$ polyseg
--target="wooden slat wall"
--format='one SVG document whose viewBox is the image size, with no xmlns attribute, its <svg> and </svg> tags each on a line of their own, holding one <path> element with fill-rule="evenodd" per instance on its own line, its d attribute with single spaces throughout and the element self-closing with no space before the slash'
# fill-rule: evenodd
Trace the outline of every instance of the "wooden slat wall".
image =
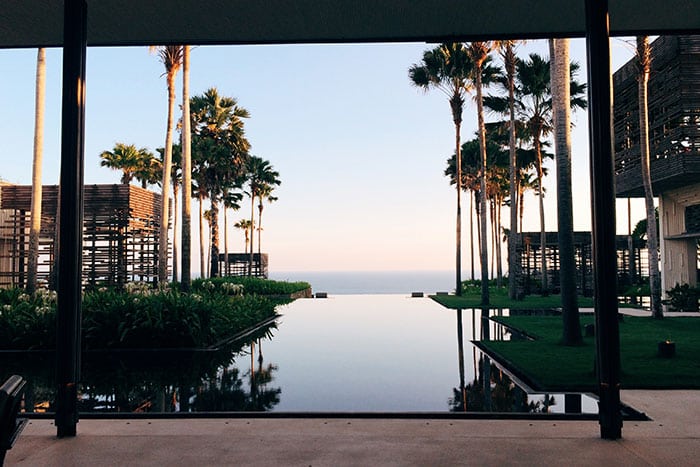
<svg viewBox="0 0 700 467">
<path fill-rule="evenodd" d="M 521 272 L 519 289 L 523 294 L 537 293 L 536 286 L 541 279 L 540 268 L 541 256 L 543 252 L 540 240 L 540 232 L 522 232 L 517 238 L 516 250 L 520 263 Z M 575 259 L 577 271 L 577 286 L 580 293 L 586 296 L 591 296 L 593 292 L 593 273 L 591 232 L 580 231 L 574 233 L 574 241 Z M 556 293 L 559 289 L 559 244 L 557 232 L 546 232 L 546 244 L 544 250 L 545 259 L 547 266 L 547 276 L 549 284 Z M 622 281 L 626 277 L 630 277 L 630 254 L 626 235 L 617 235 L 616 240 L 618 274 Z M 633 245 L 633 253 L 635 257 L 635 277 L 641 277 L 648 274 L 648 262 L 645 241 L 636 240 Z"/>
<path fill-rule="evenodd" d="M 115 285 L 119 286 L 131 280 L 153 282 L 157 277 L 158 244 L 160 195 L 138 187 L 120 184 L 116 185 L 86 185 L 84 195 L 83 277 L 85 286 Z M 0 238 L 7 236 L 13 238 L 10 248 L 0 252 L 0 264 L 5 265 L 0 271 L 0 285 L 24 286 L 28 245 L 28 228 L 30 220 L 31 186 L 1 186 L 0 208 L 9 214 L 0 225 Z M 42 219 L 39 262 L 39 278 L 53 287 L 56 229 L 56 216 L 58 205 L 58 186 L 43 186 Z"/>
<path fill-rule="evenodd" d="M 651 172 L 654 191 L 658 193 L 678 187 L 700 176 L 700 36 L 661 36 L 652 43 L 652 70 L 649 83 L 649 127 L 651 158 Z M 619 196 L 643 196 L 641 177 L 639 133 L 637 67 L 634 58 L 614 74 L 614 116 L 616 188 Z"/>
</svg>

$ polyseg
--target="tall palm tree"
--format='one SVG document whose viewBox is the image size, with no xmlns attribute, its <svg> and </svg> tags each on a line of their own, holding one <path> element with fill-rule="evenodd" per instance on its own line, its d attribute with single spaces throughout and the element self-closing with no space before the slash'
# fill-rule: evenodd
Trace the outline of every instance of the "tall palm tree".
<svg viewBox="0 0 700 467">
<path fill-rule="evenodd" d="M 261 197 L 264 192 L 271 192 L 274 186 L 280 185 L 279 174 L 268 161 L 256 156 L 252 156 L 248 159 L 247 172 L 248 194 L 251 200 L 250 254 L 249 261 L 248 276 L 252 275 L 252 269 L 254 253 L 254 245 L 253 237 L 255 200 Z"/>
<path fill-rule="evenodd" d="M 480 149 L 481 174 L 480 172 L 481 184 L 480 200 L 482 217 L 480 221 L 481 243 L 480 259 L 481 269 L 481 305 L 489 305 L 490 301 L 488 283 L 489 279 L 488 262 L 486 210 L 487 206 L 486 192 L 487 188 L 486 179 L 487 164 L 486 141 L 486 135 L 484 119 L 483 100 L 482 92 L 483 90 L 483 71 L 492 46 L 491 42 L 471 42 L 467 47 L 467 53 L 473 64 L 473 68 L 471 76 L 476 94 L 478 125 L 478 129 Z"/>
<path fill-rule="evenodd" d="M 470 83 L 469 77 L 472 73 L 473 64 L 463 43 L 444 43 L 435 48 L 424 52 L 421 63 L 412 65 L 409 69 L 409 77 L 412 84 L 426 91 L 435 88 L 442 92 L 448 97 L 455 130 L 457 211 L 456 216 L 456 287 L 454 292 L 458 295 L 462 295 L 461 266 L 461 209 L 462 173 L 460 152 L 461 148 L 460 133 L 465 96 L 469 89 Z"/>
<path fill-rule="evenodd" d="M 648 36 L 637 36 L 636 41 L 637 45 L 636 52 L 639 71 L 638 82 L 638 97 L 642 178 L 645 195 L 645 205 L 647 225 L 649 272 L 652 318 L 663 318 L 663 311 L 661 305 L 661 293 L 658 252 L 658 234 L 655 219 L 654 198 L 650 170 L 650 156 L 648 126 L 648 82 L 651 69 L 651 51 Z"/>
<path fill-rule="evenodd" d="M 525 60 L 518 59 L 516 69 L 516 112 L 518 116 L 524 123 L 534 151 L 538 191 L 540 222 L 540 240 L 542 251 L 540 267 L 542 276 L 542 293 L 547 294 L 549 290 L 545 250 L 546 242 L 546 235 L 544 215 L 544 192 L 542 180 L 545 174 L 543 159 L 546 154 L 544 139 L 552 132 L 552 107 L 550 73 L 550 62 L 537 54 L 533 53 Z M 585 86 L 571 79 L 570 84 L 570 96 L 572 109 L 585 107 Z M 502 98 L 500 107 L 497 103 L 499 98 L 491 97 L 488 104 L 495 110 L 501 108 L 507 108 L 506 99 Z M 572 62 L 571 67 L 572 76 L 578 70 L 578 66 Z"/>
<path fill-rule="evenodd" d="M 537 54 L 530 54 L 529 59 L 524 61 L 518 60 L 518 78 L 523 99 L 527 99 L 526 110 L 526 122 L 531 138 L 536 157 L 536 170 L 538 187 L 543 187 L 543 172 L 542 141 L 551 131 L 550 63 Z M 543 294 L 549 294 L 549 289 L 546 256 L 546 236 L 544 202 L 544 191 L 540 188 L 538 197 L 539 203 L 540 227 L 540 247 L 541 251 L 540 262 L 541 281 Z"/>
<path fill-rule="evenodd" d="M 177 282 L 179 277 L 178 264 L 179 254 L 178 241 L 178 237 L 177 233 L 179 224 L 179 211 L 178 200 L 180 188 L 182 181 L 182 148 L 181 144 L 173 144 L 172 157 L 171 176 L 173 199 L 173 256 L 172 281 Z M 164 148 L 157 148 L 160 158 L 161 164 L 164 157 Z"/>
<path fill-rule="evenodd" d="M 551 82 L 556 164 L 557 164 L 557 207 L 560 277 L 563 329 L 563 344 L 572 346 L 582 344 L 577 295 L 576 272 L 576 264 L 573 237 L 573 214 L 571 168 L 571 99 L 569 47 L 569 39 L 550 39 Z"/>
<path fill-rule="evenodd" d="M 182 270 L 181 287 L 183 291 L 189 291 L 191 283 L 191 214 L 192 182 L 191 145 L 191 130 L 189 84 L 189 68 L 190 46 L 186 45 L 183 48 L 183 58 L 182 62 L 183 72 L 182 105 L 182 125 L 181 134 L 182 156 L 182 184 L 183 188 L 182 199 L 182 231 L 181 235 L 182 247 L 182 256 L 181 260 Z"/>
<path fill-rule="evenodd" d="M 509 282 L 508 286 L 510 299 L 518 298 L 517 287 L 518 279 L 520 272 L 518 259 L 516 255 L 516 245 L 518 232 L 517 225 L 517 215 L 518 211 L 517 204 L 517 168 L 516 139 L 517 135 L 515 111 L 515 77 L 517 61 L 515 46 L 516 41 L 506 40 L 500 42 L 500 50 L 506 73 L 506 83 L 508 91 L 509 142 L 509 188 L 510 210 L 510 228 L 508 242 L 508 268 Z"/>
<path fill-rule="evenodd" d="M 26 292 L 32 296 L 35 292 L 37 283 L 37 276 L 42 209 L 42 188 L 43 144 L 44 120 L 46 68 L 45 49 L 39 48 L 37 54 L 36 82 L 35 93 L 35 124 L 32 175 L 31 215 L 30 226 Z"/>
<path fill-rule="evenodd" d="M 258 197 L 258 225 L 257 229 L 258 233 L 258 254 L 261 259 L 261 239 L 262 223 L 263 201 L 270 203 L 274 202 L 278 200 L 278 198 L 272 195 L 274 189 L 274 185 L 278 185 L 282 182 L 278 182 L 270 184 L 268 184 L 262 188 Z"/>
<path fill-rule="evenodd" d="M 121 183 L 128 185 L 135 177 L 143 183 L 150 178 L 149 174 L 153 173 L 153 166 L 152 162 L 154 158 L 153 154 L 145 148 L 137 149 L 135 145 L 129 145 L 122 143 L 116 143 L 112 151 L 103 151 L 100 155 L 101 160 L 100 165 L 106 167 L 122 171 Z"/>
<path fill-rule="evenodd" d="M 242 219 L 235 224 L 234 223 L 234 227 L 243 230 L 245 237 L 245 247 L 244 251 L 248 253 L 249 238 L 249 234 L 251 227 L 252 223 L 251 223 L 250 219 Z"/>
<path fill-rule="evenodd" d="M 159 241 L 158 246 L 158 279 L 159 283 L 167 282 L 168 264 L 168 240 L 169 218 L 169 195 L 171 179 L 172 162 L 173 128 L 175 105 L 175 78 L 182 61 L 182 46 L 172 46 L 151 47 L 151 51 L 156 51 L 160 60 L 164 64 L 167 85 L 168 101 L 166 132 L 162 170 Z"/>
<path fill-rule="evenodd" d="M 191 98 L 192 120 L 195 138 L 195 172 L 199 189 L 200 205 L 205 197 L 209 197 L 211 208 L 211 273 L 215 278 L 218 274 L 219 244 L 218 217 L 218 203 L 225 191 L 242 183 L 250 144 L 245 137 L 243 119 L 249 117 L 249 112 L 244 108 L 239 106 L 235 98 L 220 96 L 216 88 L 210 88 L 202 96 L 195 96 Z"/>
</svg>

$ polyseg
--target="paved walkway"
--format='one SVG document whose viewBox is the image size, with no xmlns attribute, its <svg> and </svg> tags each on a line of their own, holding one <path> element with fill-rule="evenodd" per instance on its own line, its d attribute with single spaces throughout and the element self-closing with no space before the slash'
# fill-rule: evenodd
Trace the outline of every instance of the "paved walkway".
<svg viewBox="0 0 700 467">
<path fill-rule="evenodd" d="M 596 421 L 429 420 L 287 419 L 109 420 L 83 420 L 78 424 L 78 437 L 58 440 L 51 420 L 33 420 L 7 456 L 6 465 L 57 466 L 101 466 L 132 465 L 157 466 L 258 465 L 262 466 L 413 465 L 429 466 L 470 465 L 503 465 L 688 466 L 700 464 L 700 391 L 646 391 L 623 391 L 623 401 L 649 415 L 654 421 L 624 423 L 622 440 L 608 441 L 599 439 L 599 427 Z"/>
</svg>

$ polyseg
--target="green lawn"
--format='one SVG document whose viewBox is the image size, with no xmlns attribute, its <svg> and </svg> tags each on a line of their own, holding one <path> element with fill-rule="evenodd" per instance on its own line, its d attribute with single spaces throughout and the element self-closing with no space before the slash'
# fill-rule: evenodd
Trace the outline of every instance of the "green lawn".
<svg viewBox="0 0 700 467">
<path fill-rule="evenodd" d="M 689 317 L 666 318 L 660 321 L 647 318 L 626 316 L 620 324 L 622 383 L 622 388 L 656 388 L 661 389 L 700 388 L 700 319 Z M 584 345 L 579 347 L 568 347 L 560 344 L 561 332 L 561 318 L 554 316 L 516 316 L 496 319 L 537 338 L 533 341 L 520 340 L 506 341 L 486 341 L 479 343 L 518 374 L 541 390 L 553 391 L 570 390 L 591 390 L 595 388 L 594 362 L 595 342 L 593 337 L 584 337 Z M 657 357 L 657 342 L 667 339 L 676 342 L 676 357 L 669 359 Z M 581 316 L 582 326 L 593 322 L 593 316 Z"/>
<path fill-rule="evenodd" d="M 490 308 L 529 309 L 552 309 L 561 307 L 561 300 L 560 295 L 551 295 L 544 297 L 537 295 L 531 295 L 527 296 L 522 300 L 511 300 L 508 296 L 508 292 L 506 288 L 500 288 L 490 287 Z M 480 292 L 472 287 L 461 297 L 453 295 L 432 295 L 431 298 L 446 307 L 452 309 L 478 308 L 481 304 Z M 593 307 L 593 298 L 579 297 L 579 307 Z"/>
</svg>

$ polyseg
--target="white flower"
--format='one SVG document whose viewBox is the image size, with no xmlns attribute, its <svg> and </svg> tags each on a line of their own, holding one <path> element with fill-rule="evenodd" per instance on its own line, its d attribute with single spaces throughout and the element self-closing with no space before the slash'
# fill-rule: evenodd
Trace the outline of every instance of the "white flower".
<svg viewBox="0 0 700 467">
<path fill-rule="evenodd" d="M 23 293 L 19 295 L 18 300 L 18 301 L 23 302 L 27 302 L 30 300 L 30 296 L 27 294 Z"/>
<path fill-rule="evenodd" d="M 3 306 L 3 311 L 7 311 L 8 312 L 12 311 L 12 306 L 8 304 L 7 304 Z"/>
</svg>

